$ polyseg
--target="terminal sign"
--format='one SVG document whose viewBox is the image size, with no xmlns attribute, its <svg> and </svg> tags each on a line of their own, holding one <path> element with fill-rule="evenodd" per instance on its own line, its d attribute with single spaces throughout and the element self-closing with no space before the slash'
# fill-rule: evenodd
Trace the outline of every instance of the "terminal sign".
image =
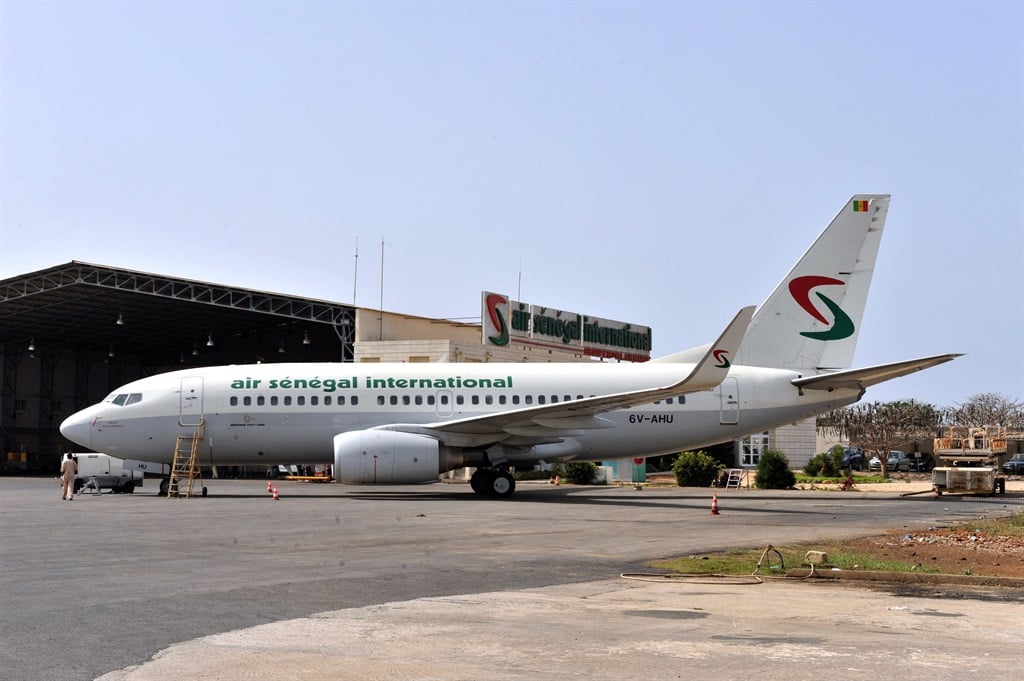
<svg viewBox="0 0 1024 681">
<path fill-rule="evenodd" d="M 650 328 L 511 300 L 507 295 L 484 291 L 482 295 L 482 335 L 484 344 L 504 347 L 512 343 L 577 351 L 590 356 L 631 361 L 647 361 L 650 357 L 652 335 Z"/>
</svg>

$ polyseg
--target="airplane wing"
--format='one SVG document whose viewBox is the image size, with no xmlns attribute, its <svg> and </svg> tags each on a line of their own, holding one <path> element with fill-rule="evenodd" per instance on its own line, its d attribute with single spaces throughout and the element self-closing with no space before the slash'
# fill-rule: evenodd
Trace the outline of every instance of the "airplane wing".
<svg viewBox="0 0 1024 681">
<path fill-rule="evenodd" d="M 598 415 L 609 410 L 633 407 L 672 397 L 713 389 L 723 381 L 731 366 L 731 358 L 738 349 L 755 310 L 754 305 L 741 309 L 723 332 L 685 377 L 672 384 L 645 389 L 592 397 L 422 425 L 393 424 L 381 428 L 432 435 L 451 447 L 467 447 L 502 441 L 523 444 L 554 442 L 586 429 L 610 427 L 614 424 Z"/>
<path fill-rule="evenodd" d="M 910 360 L 864 368 L 846 370 L 795 379 L 791 383 L 799 388 L 817 390 L 850 389 L 864 389 L 883 382 L 942 364 L 961 356 L 961 354 L 946 354 L 924 358 Z"/>
</svg>

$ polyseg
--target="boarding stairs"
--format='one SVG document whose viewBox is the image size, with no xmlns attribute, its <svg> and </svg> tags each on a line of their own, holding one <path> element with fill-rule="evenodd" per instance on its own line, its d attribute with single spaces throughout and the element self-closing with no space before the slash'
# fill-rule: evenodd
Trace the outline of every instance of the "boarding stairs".
<svg viewBox="0 0 1024 681">
<path fill-rule="evenodd" d="M 201 419 L 192 434 L 178 436 L 176 440 L 174 456 L 171 468 L 167 497 L 187 498 L 194 495 L 206 496 L 206 489 L 203 483 L 201 468 L 199 464 L 199 443 L 205 438 L 205 421 Z M 194 487 L 197 479 L 199 483 L 198 488 Z"/>
<path fill-rule="evenodd" d="M 725 487 L 728 488 L 740 488 L 746 472 L 744 469 L 731 468 L 727 470 L 728 478 L 727 476 Z"/>
</svg>

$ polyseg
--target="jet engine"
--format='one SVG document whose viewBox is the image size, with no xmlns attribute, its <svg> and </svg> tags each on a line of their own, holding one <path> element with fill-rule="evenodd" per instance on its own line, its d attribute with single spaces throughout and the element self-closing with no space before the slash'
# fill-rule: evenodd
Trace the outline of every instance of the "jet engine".
<svg viewBox="0 0 1024 681">
<path fill-rule="evenodd" d="M 440 447 L 438 441 L 428 436 L 388 430 L 363 430 L 344 433 L 334 436 L 334 477 L 339 482 L 349 484 L 419 484 L 437 481 L 440 473 Z"/>
</svg>

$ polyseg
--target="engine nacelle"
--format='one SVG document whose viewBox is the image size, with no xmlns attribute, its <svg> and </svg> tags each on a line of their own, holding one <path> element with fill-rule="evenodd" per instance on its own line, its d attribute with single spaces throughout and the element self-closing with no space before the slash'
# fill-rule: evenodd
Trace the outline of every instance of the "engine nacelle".
<svg viewBox="0 0 1024 681">
<path fill-rule="evenodd" d="M 438 441 L 428 436 L 388 430 L 364 430 L 344 433 L 334 436 L 334 477 L 339 482 L 349 484 L 419 484 L 437 481 L 440 473 L 439 465 L 440 449 Z"/>
</svg>

